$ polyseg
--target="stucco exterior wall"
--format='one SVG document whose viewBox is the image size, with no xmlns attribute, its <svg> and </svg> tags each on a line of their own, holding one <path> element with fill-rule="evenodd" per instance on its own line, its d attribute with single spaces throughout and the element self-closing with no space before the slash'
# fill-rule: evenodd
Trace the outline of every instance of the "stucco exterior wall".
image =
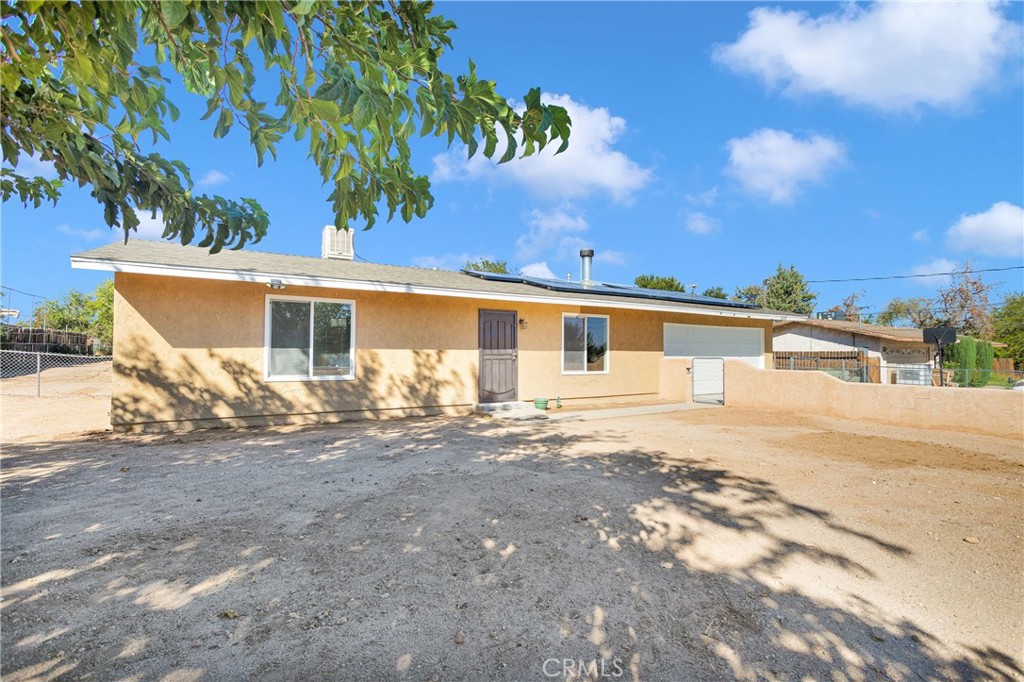
<svg viewBox="0 0 1024 682">
<path fill-rule="evenodd" d="M 786 327 L 786 331 L 774 336 L 774 348 L 781 351 L 837 351 L 866 350 L 870 356 L 880 357 L 881 342 L 878 338 L 856 335 L 846 331 L 827 329 L 815 327 L 798 327 L 791 325 Z"/>
<path fill-rule="evenodd" d="M 976 433 L 1024 440 L 1024 392 L 1007 390 L 942 388 L 936 387 L 847 383 L 821 372 L 762 371 L 740 362 L 727 361 L 725 371 L 726 406 L 770 409 L 912 427 Z"/>
<path fill-rule="evenodd" d="M 662 354 L 664 322 L 751 326 L 764 329 L 767 360 L 770 364 L 771 325 L 769 321 L 545 304 L 524 304 L 473 299 L 288 286 L 281 294 L 355 301 L 355 379 L 350 381 L 269 381 L 264 378 L 265 306 L 269 291 L 264 284 L 215 281 L 118 273 L 115 278 L 114 374 L 111 419 L 115 428 L 173 428 L 227 424 L 322 422 L 350 418 L 470 412 L 477 404 L 479 310 L 514 310 L 528 325 L 518 333 L 518 399 L 561 398 L 564 404 L 651 401 L 667 394 L 688 400 L 688 374 L 681 389 L 678 374 L 664 371 Z M 562 313 L 595 313 L 609 316 L 609 373 L 564 376 L 561 370 Z M 664 377 L 673 385 L 662 392 Z"/>
<path fill-rule="evenodd" d="M 661 358 L 660 369 L 660 376 L 659 399 L 674 402 L 692 402 L 692 376 L 690 372 L 693 361 L 689 358 L 670 358 Z"/>
</svg>

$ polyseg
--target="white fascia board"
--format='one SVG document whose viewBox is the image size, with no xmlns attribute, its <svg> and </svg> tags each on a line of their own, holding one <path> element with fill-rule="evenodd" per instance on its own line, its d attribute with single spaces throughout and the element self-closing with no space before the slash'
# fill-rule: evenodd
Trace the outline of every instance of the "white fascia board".
<svg viewBox="0 0 1024 682">
<path fill-rule="evenodd" d="M 603 299 L 598 301 L 571 297 L 548 297 L 466 290 L 404 284 L 277 274 L 252 271 L 224 270 L 76 257 L 71 257 L 72 268 L 136 274 L 257 283 L 265 284 L 273 278 L 285 285 L 343 289 L 359 291 L 398 293 L 556 305 L 567 305 L 691 314 L 750 319 L 766 319 L 775 321 L 807 319 L 803 316 L 760 312 L 739 309 L 735 311 L 711 310 L 701 306 L 676 307 L 651 303 L 638 303 Z"/>
</svg>

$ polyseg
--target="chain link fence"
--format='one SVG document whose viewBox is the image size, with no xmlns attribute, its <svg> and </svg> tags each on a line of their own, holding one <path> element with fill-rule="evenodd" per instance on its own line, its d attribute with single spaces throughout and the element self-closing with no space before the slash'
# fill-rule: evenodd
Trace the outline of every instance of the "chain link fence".
<svg viewBox="0 0 1024 682">
<path fill-rule="evenodd" d="M 104 397 L 111 395 L 112 361 L 111 356 L 97 356 L 3 350 L 0 353 L 0 395 L 8 396 L 59 397 Z"/>
<path fill-rule="evenodd" d="M 798 371 L 820 371 L 847 382 L 956 387 L 1010 389 L 1018 382 L 1024 381 L 1024 371 L 966 369 L 946 368 L 940 370 L 929 365 L 873 365 L 852 360 L 836 360 L 818 361 L 814 359 L 800 359 L 788 358 L 783 362 L 775 362 L 775 370 Z"/>
</svg>

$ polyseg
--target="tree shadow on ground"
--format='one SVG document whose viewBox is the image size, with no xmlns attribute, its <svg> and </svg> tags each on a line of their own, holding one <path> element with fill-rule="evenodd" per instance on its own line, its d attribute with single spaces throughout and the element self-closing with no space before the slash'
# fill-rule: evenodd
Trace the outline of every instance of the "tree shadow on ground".
<svg viewBox="0 0 1024 682">
<path fill-rule="evenodd" d="M 407 420 L 304 428 L 284 427 L 156 436 L 126 436 L 5 448 L 3 578 L 4 676 L 13 680 L 89 674 L 157 679 L 174 671 L 188 679 L 506 679 L 587 678 L 564 661 L 620 663 L 623 679 L 683 680 L 1017 680 L 1024 674 L 1014 656 L 991 648 L 965 648 L 939 638 L 889 604 L 815 586 L 815 575 L 874 579 L 873 561 L 882 556 L 911 565 L 912 552 L 869 528 L 850 528 L 822 508 L 795 503 L 767 479 L 741 475 L 713 462 L 648 446 L 606 424 L 582 437 L 551 424 L 523 427 L 470 418 Z M 801 583 L 786 573 L 796 566 L 811 576 Z"/>
</svg>

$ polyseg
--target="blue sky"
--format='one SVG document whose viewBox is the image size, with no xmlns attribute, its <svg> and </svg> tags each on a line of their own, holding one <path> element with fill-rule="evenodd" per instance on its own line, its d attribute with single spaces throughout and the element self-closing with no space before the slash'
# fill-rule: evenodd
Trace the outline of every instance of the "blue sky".
<svg viewBox="0 0 1024 682">
<path fill-rule="evenodd" d="M 415 166 L 432 179 L 436 206 L 423 221 L 382 223 L 356 235 L 356 252 L 367 261 L 455 269 L 478 257 L 505 259 L 528 274 L 579 275 L 578 249 L 596 249 L 595 278 L 627 283 L 640 273 L 672 275 L 701 289 L 717 285 L 729 290 L 760 281 L 782 264 L 793 264 L 811 280 L 943 272 L 970 259 L 975 269 L 1020 266 L 1024 257 L 1024 113 L 1021 3 L 987 5 L 979 3 L 846 4 L 668 3 L 578 3 L 439 3 L 439 10 L 459 25 L 445 67 L 462 72 L 470 59 L 511 98 L 539 85 L 547 100 L 567 106 L 575 121 L 570 152 L 498 166 L 430 138 L 414 143 Z M 202 122 L 203 102 L 174 87 L 171 92 L 183 115 L 157 150 L 187 162 L 201 192 L 254 197 L 270 212 L 271 229 L 257 250 L 319 256 L 320 229 L 332 221 L 327 195 L 301 144 L 284 141 L 275 161 L 259 169 L 240 129 L 223 140 L 212 139 L 213 122 Z M 60 296 L 70 287 L 91 290 L 103 274 L 70 270 L 68 256 L 118 238 L 102 223 L 102 211 L 85 190 L 67 187 L 58 208 L 25 209 L 14 201 L 4 204 L 2 216 L 2 285 L 46 296 Z M 822 311 L 860 289 L 871 312 L 895 296 L 931 296 L 944 282 L 939 278 L 814 285 Z M 986 274 L 985 281 L 1002 283 L 997 296 L 1022 289 L 1021 270 Z M 32 300 L 15 293 L 3 302 L 28 312 Z M 159 235 L 159 221 L 146 221 L 144 234 Z"/>
</svg>

